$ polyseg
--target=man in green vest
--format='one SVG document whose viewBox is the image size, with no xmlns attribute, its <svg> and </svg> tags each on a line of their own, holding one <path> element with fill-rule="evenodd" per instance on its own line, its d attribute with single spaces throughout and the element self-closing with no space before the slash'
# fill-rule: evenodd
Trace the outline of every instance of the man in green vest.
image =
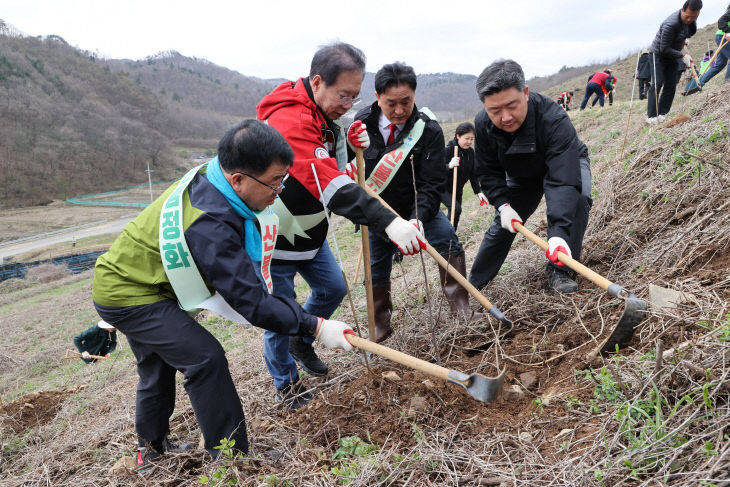
<svg viewBox="0 0 730 487">
<path fill-rule="evenodd" d="M 236 322 L 248 323 L 286 335 L 316 337 L 325 347 L 352 350 L 344 335 L 351 332 L 345 323 L 323 319 L 304 312 L 295 300 L 273 295 L 269 267 L 276 237 L 277 219 L 269 207 L 283 188 L 283 182 L 293 161 L 292 150 L 280 134 L 261 122 L 247 120 L 230 129 L 220 141 L 217 158 L 190 171 L 125 227 L 108 252 L 98 258 L 95 269 L 92 297 L 99 316 L 125 335 L 136 358 L 139 377 L 136 405 L 136 428 L 139 438 L 137 465 L 143 469 L 166 452 L 178 447 L 168 439 L 169 421 L 175 405 L 175 372 L 180 371 L 185 377 L 185 387 L 205 441 L 205 449 L 215 458 L 219 451 L 213 448 L 224 438 L 235 440 L 235 448 L 247 454 L 248 442 L 242 405 L 231 377 L 223 348 L 216 338 L 192 318 L 200 308 L 210 309 Z M 291 385 L 292 395 L 305 392 L 300 382 Z"/>
<path fill-rule="evenodd" d="M 416 76 L 413 67 L 398 62 L 382 66 L 375 76 L 376 102 L 355 114 L 355 124 L 361 123 L 367 129 L 368 141 L 364 153 L 366 183 L 386 201 L 403 218 L 408 220 L 423 233 L 428 241 L 456 270 L 465 276 L 465 255 L 454 229 L 445 215 L 440 209 L 441 197 L 446 180 L 443 132 L 434 115 L 426 108 L 419 110 L 415 104 Z M 390 278 L 393 257 L 400 249 L 380 231 L 370 231 L 370 243 L 376 341 L 383 341 L 392 334 L 391 321 L 392 307 Z M 452 313 L 476 321 L 483 319 L 483 314 L 471 310 L 467 291 L 443 269 L 439 268 L 442 288 Z M 350 158 L 354 157 L 354 152 L 350 149 Z M 354 175 L 352 164 L 349 171 Z"/>
</svg>

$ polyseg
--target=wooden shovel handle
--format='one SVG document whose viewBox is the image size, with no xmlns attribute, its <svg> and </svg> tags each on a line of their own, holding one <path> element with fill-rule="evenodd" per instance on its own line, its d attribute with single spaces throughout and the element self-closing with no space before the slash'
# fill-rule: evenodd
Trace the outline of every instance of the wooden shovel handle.
<svg viewBox="0 0 730 487">
<path fill-rule="evenodd" d="M 485 310 L 492 310 L 493 304 L 487 300 L 485 296 L 478 291 L 471 283 L 452 266 L 432 247 L 426 241 L 426 252 L 443 268 L 465 289 L 483 306 Z M 365 185 L 363 187 L 369 195 L 379 200 L 381 204 L 397 215 L 399 214 L 373 190 L 369 186 Z"/>
<path fill-rule="evenodd" d="M 351 334 L 346 334 L 345 336 L 349 343 L 355 347 L 383 357 L 426 374 L 448 381 L 449 379 L 449 370 L 438 365 L 430 363 L 399 351 L 384 346 L 359 337 Z"/>
<path fill-rule="evenodd" d="M 558 260 L 567 266 L 603 289 L 607 290 L 613 283 L 562 252 L 558 252 Z M 518 222 L 513 221 L 513 225 L 516 230 L 542 249 L 544 251 L 548 250 L 548 243 L 526 228 Z"/>
<path fill-rule="evenodd" d="M 369 236 L 369 228 L 362 224 L 360 228 L 362 237 L 361 248 L 363 254 L 364 268 L 364 276 L 366 296 L 368 324 L 368 329 L 370 340 L 375 341 L 374 300 L 372 285 L 372 278 L 370 257 Z M 359 186 L 366 187 L 364 176 L 365 172 L 363 152 L 362 148 L 356 148 L 356 155 L 357 175 Z"/>
<path fill-rule="evenodd" d="M 450 222 L 452 226 L 454 225 L 455 213 L 455 207 L 457 188 L 457 176 L 458 166 L 453 168 L 453 176 L 452 193 L 451 212 Z M 458 142 L 454 147 L 454 157 L 458 157 Z"/>
<path fill-rule="evenodd" d="M 723 36 L 720 43 L 715 52 L 705 67 L 705 69 L 700 72 L 699 75 L 700 76 L 704 75 L 706 71 L 710 68 L 712 64 L 715 60 L 719 53 L 725 46 L 729 41 Z"/>
<path fill-rule="evenodd" d="M 81 358 L 82 354 L 78 352 L 70 350 L 66 350 L 66 354 L 65 359 L 70 359 Z M 105 356 L 93 355 L 89 355 L 89 357 L 87 358 L 94 359 L 105 360 L 109 358 Z M 69 354 L 73 354 L 74 355 L 69 355 Z"/>
</svg>

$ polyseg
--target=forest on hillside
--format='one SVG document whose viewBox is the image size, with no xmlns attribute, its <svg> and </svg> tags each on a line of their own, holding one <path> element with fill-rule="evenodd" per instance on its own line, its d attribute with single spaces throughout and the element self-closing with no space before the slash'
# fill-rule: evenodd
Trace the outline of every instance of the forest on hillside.
<svg viewBox="0 0 730 487">
<path fill-rule="evenodd" d="M 176 164 L 164 133 L 164 118 L 159 100 L 150 92 L 125 76 L 99 64 L 94 57 L 69 46 L 62 38 L 55 36 L 44 38 L 0 36 L 0 175 L 0 208 L 39 204 L 87 192 L 113 189 L 147 179 L 144 171 L 149 163 L 161 179 L 174 174 Z"/>
</svg>

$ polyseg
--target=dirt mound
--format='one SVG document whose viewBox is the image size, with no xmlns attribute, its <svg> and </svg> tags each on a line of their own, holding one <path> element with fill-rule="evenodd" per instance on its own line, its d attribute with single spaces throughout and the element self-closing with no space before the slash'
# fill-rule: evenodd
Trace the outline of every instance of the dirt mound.
<svg viewBox="0 0 730 487">
<path fill-rule="evenodd" d="M 26 276 L 26 280 L 33 282 L 46 283 L 59 280 L 72 274 L 71 272 L 67 267 L 50 264 L 42 264 L 28 269 Z"/>
<path fill-rule="evenodd" d="M 57 414 L 65 398 L 77 390 L 71 391 L 40 391 L 25 395 L 4 406 L 1 418 L 2 423 L 10 428 L 16 433 L 50 422 Z"/>
</svg>

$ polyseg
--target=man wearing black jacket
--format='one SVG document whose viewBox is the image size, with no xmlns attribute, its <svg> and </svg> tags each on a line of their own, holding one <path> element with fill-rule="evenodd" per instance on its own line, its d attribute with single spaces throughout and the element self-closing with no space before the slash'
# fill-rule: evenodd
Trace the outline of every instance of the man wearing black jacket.
<svg viewBox="0 0 730 487">
<path fill-rule="evenodd" d="M 516 232 L 512 222 L 523 222 L 535 211 L 544 193 L 547 207 L 548 261 L 546 272 L 550 287 L 564 293 L 577 291 L 577 285 L 557 256 L 558 251 L 579 259 L 591 204 L 591 176 L 587 148 L 580 140 L 567 114 L 547 96 L 528 92 L 521 66 L 512 60 L 499 60 L 486 67 L 477 80 L 477 92 L 485 108 L 475 117 L 477 170 L 482 190 L 496 210 L 495 219 L 486 232 L 470 273 L 469 280 L 476 288 L 482 288 L 495 277 L 507 255 Z"/>
<path fill-rule="evenodd" d="M 648 92 L 647 123 L 653 124 L 664 119 L 671 108 L 676 89 L 681 73 L 676 69 L 678 61 L 682 61 L 687 69 L 691 66 L 692 60 L 690 56 L 682 52 L 686 39 L 693 36 L 697 30 L 696 20 L 699 16 L 702 5 L 702 0 L 686 0 L 681 10 L 673 13 L 663 21 L 650 48 L 649 66 L 652 73 L 652 86 Z"/>
<path fill-rule="evenodd" d="M 416 75 L 413 68 L 402 63 L 384 65 L 375 75 L 376 102 L 356 114 L 355 119 L 368 129 L 369 145 L 364 151 L 366 183 L 372 188 L 404 218 L 421 228 L 430 244 L 460 272 L 465 273 L 464 253 L 453 228 L 444 214 L 439 210 L 441 193 L 446 179 L 443 167 L 444 155 L 444 139 L 442 130 L 429 109 L 418 110 L 415 105 Z M 382 232 L 371 232 L 370 237 L 372 278 L 375 310 L 376 341 L 384 341 L 392 332 L 390 322 L 392 307 L 390 291 L 390 277 L 393 253 L 398 249 Z M 466 290 L 441 269 L 441 283 L 452 312 L 465 315 L 467 319 L 481 319 L 481 313 L 472 314 Z M 414 172 L 417 195 L 417 205 L 413 177 Z"/>
</svg>

